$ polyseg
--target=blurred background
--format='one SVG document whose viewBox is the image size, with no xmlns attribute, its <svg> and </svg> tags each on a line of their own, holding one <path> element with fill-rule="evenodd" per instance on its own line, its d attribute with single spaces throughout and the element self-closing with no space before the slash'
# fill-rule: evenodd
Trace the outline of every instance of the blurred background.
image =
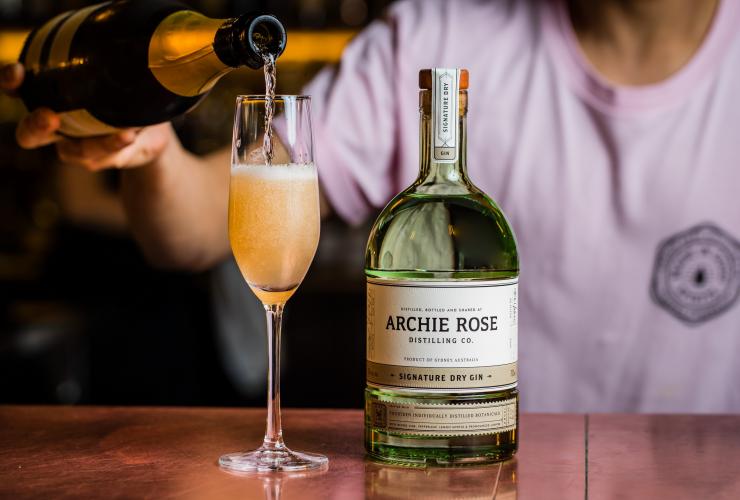
<svg viewBox="0 0 740 500">
<path fill-rule="evenodd" d="M 173 405 L 264 406 L 266 375 L 264 323 L 260 308 L 229 262 L 202 274 L 158 271 L 147 264 L 129 234 L 117 191 L 117 172 L 93 173 L 58 164 L 53 148 L 25 152 L 15 145 L 14 127 L 26 110 L 19 101 L 0 95 L 0 403 L 139 405 Z M 368 227 L 350 229 L 337 219 L 323 222 L 320 248 L 309 275 L 287 308 L 283 355 L 283 405 L 292 406 L 361 407 L 364 381 L 364 290 L 363 257 Z M 345 45 L 357 31 L 381 13 L 391 0 L 184 0 L 187 4 L 213 18 L 224 18 L 255 10 L 272 12 L 285 23 L 289 35 L 288 48 L 278 62 L 278 93 L 297 93 L 324 64 L 336 64 Z M 206 153 L 230 143 L 234 95 L 265 92 L 262 72 L 241 69 L 225 77 L 198 108 L 174 124 L 185 146 L 196 153 Z M 0 0 L 0 64 L 15 60 L 30 29 L 61 12 L 99 2 L 81 0 Z M 313 378 L 321 388 L 306 383 Z"/>
</svg>

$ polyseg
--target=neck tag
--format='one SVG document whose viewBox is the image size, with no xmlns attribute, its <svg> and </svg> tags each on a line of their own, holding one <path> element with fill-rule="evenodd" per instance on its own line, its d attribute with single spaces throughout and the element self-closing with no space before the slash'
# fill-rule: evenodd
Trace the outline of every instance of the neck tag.
<svg viewBox="0 0 740 500">
<path fill-rule="evenodd" d="M 453 163 L 458 160 L 459 122 L 458 118 L 459 108 L 459 82 L 460 70 L 447 68 L 432 68 L 432 109 L 433 143 L 432 160 L 439 163 Z"/>
</svg>

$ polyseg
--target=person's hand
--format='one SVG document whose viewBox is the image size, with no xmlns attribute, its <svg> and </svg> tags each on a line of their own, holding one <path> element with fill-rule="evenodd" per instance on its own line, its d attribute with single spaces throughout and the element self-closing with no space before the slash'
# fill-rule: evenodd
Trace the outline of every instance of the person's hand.
<svg viewBox="0 0 740 500">
<path fill-rule="evenodd" d="M 39 108 L 32 111 L 19 122 L 16 131 L 16 140 L 22 148 L 31 149 L 55 143 L 59 157 L 63 162 L 81 166 L 93 172 L 107 168 L 128 168 L 142 166 L 152 162 L 158 158 L 173 139 L 174 133 L 169 123 L 161 124 L 140 129 L 126 129 L 114 134 L 91 138 L 71 139 L 60 136 L 57 132 L 60 126 L 60 116 L 47 108 Z M 14 97 L 23 80 L 24 72 L 22 65 L 15 63 L 0 68 L 0 90 Z"/>
</svg>

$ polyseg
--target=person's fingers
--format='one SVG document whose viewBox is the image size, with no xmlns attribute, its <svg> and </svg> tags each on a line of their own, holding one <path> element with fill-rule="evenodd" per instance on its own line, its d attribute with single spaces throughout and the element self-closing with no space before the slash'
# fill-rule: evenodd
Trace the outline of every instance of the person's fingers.
<svg viewBox="0 0 740 500">
<path fill-rule="evenodd" d="M 66 139 L 57 143 L 57 152 L 62 162 L 78 165 L 90 171 L 97 171 L 109 168 L 126 168 L 137 167 L 154 161 L 164 149 L 169 139 L 169 124 L 164 124 L 145 128 L 140 131 L 130 129 L 102 138 L 74 140 Z"/>
<path fill-rule="evenodd" d="M 22 148 L 29 149 L 35 148 L 55 142 L 61 138 L 55 133 L 60 125 L 60 121 L 59 116 L 52 111 L 46 108 L 40 108 L 35 110 L 20 121 L 16 130 L 16 138 L 17 142 Z"/>
<path fill-rule="evenodd" d="M 15 91 L 20 87 L 24 77 L 24 69 L 22 65 L 18 63 L 14 63 L 3 66 L 0 70 L 0 90 L 10 95 L 16 95 Z"/>
<path fill-rule="evenodd" d="M 116 159 L 115 166 L 121 167 L 140 166 L 144 165 L 153 161 L 161 154 L 170 140 L 171 134 L 170 124 L 166 123 L 142 129 L 137 138 L 136 147 L 129 147 L 122 150 Z"/>
<path fill-rule="evenodd" d="M 95 172 L 111 168 L 126 168 L 136 166 L 130 163 L 129 159 L 137 154 L 134 151 L 139 147 L 136 145 L 131 145 L 115 152 L 96 157 L 91 157 L 83 154 L 81 144 L 77 141 L 65 140 L 57 143 L 57 150 L 59 158 L 65 163 L 82 167 L 91 172 Z"/>
<path fill-rule="evenodd" d="M 57 147 L 60 158 L 67 163 L 73 163 L 83 165 L 94 163 L 119 151 L 134 142 L 136 138 L 136 132 L 133 130 L 124 130 L 120 132 L 100 137 L 76 139 L 66 139 L 58 143 Z"/>
<path fill-rule="evenodd" d="M 112 166 L 107 160 L 116 154 L 106 153 L 94 157 L 85 154 L 84 150 L 85 146 L 82 140 L 76 139 L 64 139 L 56 143 L 57 155 L 62 162 L 68 164 L 82 167 L 90 171 L 97 171 Z M 101 146 L 96 147 L 99 153 L 104 150 Z M 101 141 L 104 139 L 87 139 L 89 141 L 96 140 Z M 88 151 L 91 149 L 87 145 Z"/>
<path fill-rule="evenodd" d="M 56 148 L 59 159 L 65 163 L 80 165 L 83 158 L 81 145 L 79 141 L 72 139 L 66 139 L 66 138 L 56 143 Z"/>
</svg>

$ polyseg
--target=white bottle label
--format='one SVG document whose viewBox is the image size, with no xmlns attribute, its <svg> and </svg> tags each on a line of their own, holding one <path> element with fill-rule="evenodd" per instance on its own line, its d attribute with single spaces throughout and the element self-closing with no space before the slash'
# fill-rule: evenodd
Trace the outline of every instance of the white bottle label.
<svg viewBox="0 0 740 500">
<path fill-rule="evenodd" d="M 467 404 L 401 403 L 386 401 L 381 397 L 378 401 L 373 401 L 370 406 L 370 419 L 373 427 L 382 429 L 387 432 L 428 436 L 451 436 L 484 435 L 510 431 L 517 428 L 518 403 L 516 398 Z"/>
<path fill-rule="evenodd" d="M 459 102 L 459 69 L 435 68 L 432 71 L 432 111 L 433 134 L 433 160 L 439 163 L 453 163 L 457 161 L 459 135 L 458 124 Z"/>
<path fill-rule="evenodd" d="M 373 279 L 367 280 L 367 379 L 369 384 L 404 388 L 458 390 L 464 391 L 511 386 L 517 383 L 517 279 L 482 281 L 408 281 Z"/>
</svg>

